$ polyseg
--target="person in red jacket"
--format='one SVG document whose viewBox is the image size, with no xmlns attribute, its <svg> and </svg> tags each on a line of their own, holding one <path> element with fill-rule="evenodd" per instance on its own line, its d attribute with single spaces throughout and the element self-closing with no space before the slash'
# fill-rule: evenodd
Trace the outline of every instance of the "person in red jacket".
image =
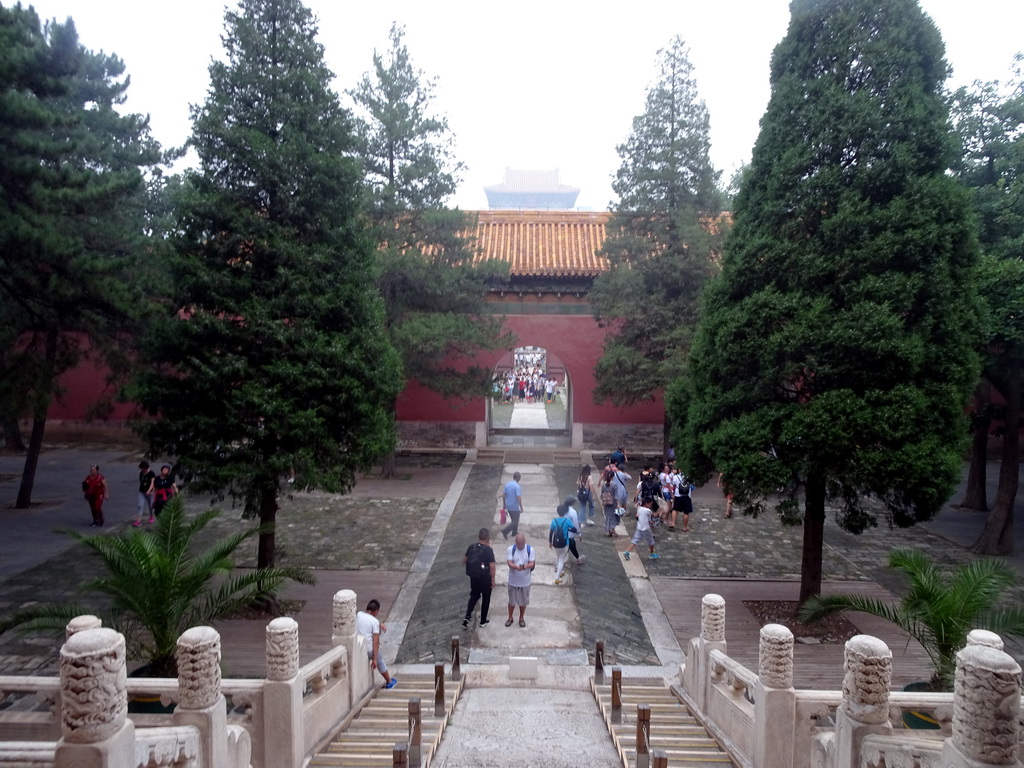
<svg viewBox="0 0 1024 768">
<path fill-rule="evenodd" d="M 108 497 L 107 487 L 105 479 L 100 473 L 97 465 L 91 465 L 87 476 L 82 482 L 84 497 L 89 504 L 92 517 L 91 527 L 104 525 L 103 504 Z"/>
</svg>

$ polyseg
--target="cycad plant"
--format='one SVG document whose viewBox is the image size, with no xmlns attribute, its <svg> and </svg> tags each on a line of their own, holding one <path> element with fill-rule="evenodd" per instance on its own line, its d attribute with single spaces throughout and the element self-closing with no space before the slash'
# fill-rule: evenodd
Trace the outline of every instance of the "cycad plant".
<svg viewBox="0 0 1024 768">
<path fill-rule="evenodd" d="M 801 621 L 812 622 L 839 611 L 858 611 L 885 619 L 900 627 L 921 644 L 929 656 L 935 668 L 931 683 L 934 690 L 952 690 L 956 654 L 966 643 L 967 634 L 973 629 L 986 629 L 1001 635 L 1024 634 L 1024 609 L 999 606 L 1000 597 L 1006 589 L 1018 583 L 1016 571 L 1007 563 L 992 559 L 978 559 L 950 571 L 939 568 L 928 556 L 917 550 L 901 549 L 890 552 L 889 566 L 902 572 L 909 578 L 909 591 L 896 605 L 852 594 L 817 595 L 804 602 L 797 615 Z"/>
<path fill-rule="evenodd" d="M 189 519 L 180 495 L 171 500 L 150 530 L 135 529 L 123 536 L 87 535 L 69 533 L 99 556 L 101 574 L 82 585 L 82 592 L 103 595 L 109 607 L 105 611 L 89 604 L 32 607 L 0 625 L 0 633 L 17 625 L 22 631 L 63 629 L 71 618 L 89 612 L 100 616 L 105 626 L 114 628 L 125 636 L 129 658 L 147 661 L 149 676 L 172 677 L 177 675 L 175 652 L 178 636 L 190 627 L 208 624 L 252 602 L 272 598 L 286 578 L 309 584 L 313 577 L 302 568 L 262 568 L 234 574 L 232 556 L 241 543 L 260 532 L 259 526 L 219 540 L 199 550 L 195 538 L 221 511 L 209 510 Z"/>
</svg>

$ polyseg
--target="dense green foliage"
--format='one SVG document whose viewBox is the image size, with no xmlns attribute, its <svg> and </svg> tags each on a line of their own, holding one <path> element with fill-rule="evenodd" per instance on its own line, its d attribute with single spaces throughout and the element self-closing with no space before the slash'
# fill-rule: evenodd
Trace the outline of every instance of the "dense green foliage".
<svg viewBox="0 0 1024 768">
<path fill-rule="evenodd" d="M 430 114 L 435 83 L 412 65 L 401 26 L 393 25 L 390 34 L 391 47 L 386 56 L 374 52 L 372 73 L 366 73 L 350 94 L 357 108 L 359 142 L 356 152 L 362 163 L 368 191 L 367 212 L 379 250 L 379 289 L 384 300 L 389 338 L 401 355 L 405 376 L 446 397 L 480 397 L 490 392 L 491 369 L 473 362 L 481 350 L 511 347 L 515 341 L 502 333 L 501 320 L 486 313 L 484 301 L 487 286 L 508 272 L 502 264 L 473 265 L 475 217 L 446 205 L 456 189 L 462 166 L 453 156 L 453 139 L 446 121 Z"/>
<path fill-rule="evenodd" d="M 56 378 L 89 354 L 120 371 L 126 337 L 143 302 L 142 286 L 130 278 L 143 257 L 146 206 L 145 173 L 154 171 L 161 158 L 158 145 L 150 138 L 147 120 L 140 115 L 119 113 L 128 85 L 124 64 L 116 56 L 89 51 L 80 44 L 73 22 L 41 24 L 34 10 L 19 5 L 0 9 L 0 324 L 3 328 L 0 340 L 0 421 L 31 414 L 34 424 L 17 506 L 28 507 L 48 409 L 58 392 Z"/>
<path fill-rule="evenodd" d="M 985 254 L 979 273 L 979 290 L 985 306 L 982 382 L 977 385 L 972 422 L 972 461 L 963 505 L 987 510 L 986 481 L 988 434 L 993 417 L 1003 421 L 1003 442 L 998 489 L 984 530 L 973 548 L 984 554 L 1009 554 L 1013 548 L 1013 511 L 1018 489 L 1019 442 L 1013 425 L 1019 425 L 1024 381 L 1024 305 L 1020 288 L 1024 273 L 1024 78 L 1018 53 L 1010 82 L 977 82 L 970 88 L 959 88 L 951 97 L 953 121 L 962 147 L 952 171 L 968 189 L 978 225 L 979 238 Z M 996 407 L 988 394 L 994 386 L 1002 396 L 1004 405 Z"/>
<path fill-rule="evenodd" d="M 60 632 L 73 617 L 86 614 L 98 615 L 104 623 L 125 635 L 129 658 L 147 661 L 152 676 L 176 677 L 176 641 L 188 628 L 207 625 L 253 602 L 272 597 L 287 578 L 310 584 L 313 578 L 303 569 L 291 568 L 252 569 L 232 575 L 233 555 L 241 544 L 259 532 L 258 527 L 220 539 L 201 549 L 195 540 L 220 511 L 211 509 L 191 519 L 186 514 L 181 495 L 171 499 L 151 530 L 135 529 L 122 536 L 69 534 L 98 556 L 98 575 L 81 586 L 81 592 L 101 597 L 100 602 L 30 608 L 0 625 L 0 632 L 18 625 L 23 631 L 48 629 Z"/>
<path fill-rule="evenodd" d="M 686 452 L 687 469 L 699 478 L 720 470 L 740 507 L 755 515 L 773 504 L 787 522 L 804 522 L 801 599 L 820 591 L 823 529 L 826 501 L 836 504 L 839 524 L 856 533 L 877 522 L 863 499 L 873 497 L 885 505 L 889 522 L 904 527 L 933 517 L 958 481 L 965 426 L 963 409 L 977 374 L 976 240 L 964 193 L 946 171 L 953 154 L 942 87 L 946 72 L 940 33 L 913 0 L 793 0 L 790 28 L 772 58 L 772 95 L 736 205 L 721 276 L 712 281 L 705 295 L 703 320 L 691 356 L 689 406 L 678 445 Z"/>
<path fill-rule="evenodd" d="M 359 168 L 350 157 L 355 144 L 351 120 L 333 92 L 312 15 L 298 0 L 244 0 L 237 11 L 226 12 L 225 57 L 210 64 L 211 83 L 206 103 L 194 109 L 191 145 L 199 156 L 198 169 L 188 172 L 177 199 L 172 284 L 166 286 L 166 309 L 145 350 L 153 369 L 141 375 L 134 398 L 159 419 L 139 424 L 153 454 L 179 456 L 179 469 L 196 489 L 243 499 L 246 512 L 269 524 L 275 520 L 280 479 L 293 472 L 296 487 L 344 492 L 352 486 L 356 474 L 394 446 L 389 408 L 400 388 L 400 362 L 383 331 L 383 308 L 375 290 L 374 248 L 364 229 Z M 268 525 L 260 535 L 259 566 L 274 564 L 273 527 Z"/>
<path fill-rule="evenodd" d="M 800 621 L 812 622 L 837 612 L 850 611 L 866 613 L 894 623 L 920 643 L 935 666 L 932 684 L 936 690 L 952 690 L 957 652 L 965 646 L 969 632 L 974 629 L 984 629 L 1000 634 L 1024 634 L 1024 609 L 1000 607 L 1000 598 L 1007 589 L 1019 582 L 1016 570 L 1008 563 L 991 559 L 977 559 L 950 572 L 941 569 L 924 554 L 916 550 L 893 550 L 889 557 L 889 566 L 902 572 L 909 578 L 909 590 L 897 605 L 860 595 L 834 594 L 813 596 L 800 607 Z"/>
<path fill-rule="evenodd" d="M 631 134 L 617 150 L 622 162 L 612 186 L 619 200 L 614 204 L 603 254 L 612 268 L 597 278 L 589 295 L 598 322 L 608 329 L 604 352 L 597 365 L 595 397 L 623 404 L 648 399 L 682 373 L 697 322 L 700 290 L 712 274 L 721 239 L 719 216 L 724 198 L 718 187 L 719 174 L 710 164 L 709 113 L 699 95 L 685 43 L 677 36 L 666 49 L 659 51 L 659 77 L 647 93 L 644 113 L 634 118 Z"/>
</svg>

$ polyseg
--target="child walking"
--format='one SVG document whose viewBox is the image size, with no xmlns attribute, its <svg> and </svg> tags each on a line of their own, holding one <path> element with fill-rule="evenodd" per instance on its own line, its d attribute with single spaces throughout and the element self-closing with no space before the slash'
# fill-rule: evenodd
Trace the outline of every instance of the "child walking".
<svg viewBox="0 0 1024 768">
<path fill-rule="evenodd" d="M 635 550 L 636 546 L 642 542 L 649 546 L 649 559 L 657 559 L 661 556 L 655 552 L 655 542 L 651 528 L 651 522 L 652 508 L 656 502 L 653 498 L 643 499 L 637 510 L 637 526 L 630 543 L 624 553 L 624 559 L 629 560 L 631 556 L 631 552 Z"/>
</svg>

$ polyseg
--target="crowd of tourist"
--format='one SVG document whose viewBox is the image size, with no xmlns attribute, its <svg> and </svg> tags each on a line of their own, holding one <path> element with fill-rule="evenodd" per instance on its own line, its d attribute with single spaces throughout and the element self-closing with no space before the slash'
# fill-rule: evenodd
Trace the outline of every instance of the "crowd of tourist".
<svg viewBox="0 0 1024 768">
<path fill-rule="evenodd" d="M 547 373 L 542 364 L 534 365 L 521 365 L 511 369 L 500 378 L 497 387 L 502 403 L 516 403 L 553 402 L 558 393 L 559 384 L 555 377 Z"/>
</svg>

